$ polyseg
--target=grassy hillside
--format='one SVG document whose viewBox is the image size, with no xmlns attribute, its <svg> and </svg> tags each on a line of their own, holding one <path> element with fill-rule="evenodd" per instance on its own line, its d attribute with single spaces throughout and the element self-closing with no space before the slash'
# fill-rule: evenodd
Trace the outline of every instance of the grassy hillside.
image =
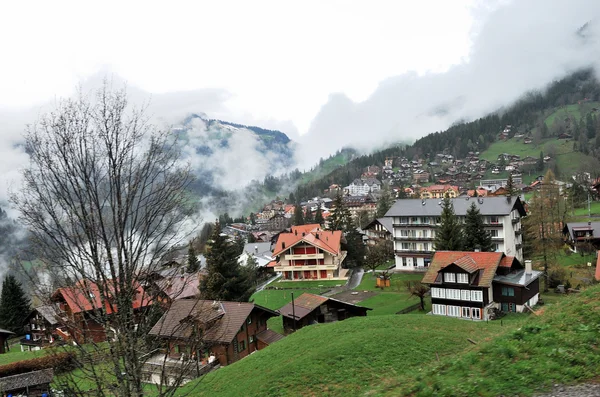
<svg viewBox="0 0 600 397">
<path fill-rule="evenodd" d="M 391 315 L 356 318 L 336 323 L 306 327 L 285 339 L 234 364 L 219 370 L 183 388 L 181 393 L 192 390 L 194 395 L 203 396 L 215 395 L 222 396 L 339 396 L 362 395 L 380 384 L 383 379 L 408 374 L 415 371 L 425 363 L 436 360 L 436 355 L 441 358 L 448 357 L 461 352 L 472 350 L 476 347 L 467 341 L 467 337 L 482 341 L 487 340 L 517 327 L 524 321 L 523 317 L 515 316 L 509 322 L 474 322 L 423 315 Z"/>
<path fill-rule="evenodd" d="M 591 378 L 600 371 L 600 321 L 600 286 L 594 286 L 580 294 L 565 298 L 560 302 L 543 307 L 541 315 L 514 315 L 505 317 L 502 321 L 476 322 L 426 315 L 396 315 L 356 318 L 341 322 L 307 327 L 262 351 L 189 384 L 181 390 L 181 395 L 192 390 L 194 395 L 245 396 L 343 396 L 373 395 L 464 396 L 528 395 L 556 383 L 568 383 Z M 467 337 L 478 344 L 469 343 Z"/>
</svg>

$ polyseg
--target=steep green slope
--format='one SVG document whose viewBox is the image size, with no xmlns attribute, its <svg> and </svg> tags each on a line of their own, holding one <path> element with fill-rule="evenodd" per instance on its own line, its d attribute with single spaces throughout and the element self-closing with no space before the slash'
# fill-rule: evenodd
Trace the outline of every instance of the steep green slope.
<svg viewBox="0 0 600 397">
<path fill-rule="evenodd" d="M 390 315 L 356 318 L 336 323 L 306 327 L 281 341 L 234 364 L 219 370 L 183 388 L 181 392 L 193 390 L 193 395 L 206 396 L 212 395 L 225 396 L 342 396 L 361 395 L 379 385 L 382 379 L 409 374 L 417 370 L 426 363 L 475 348 L 466 338 L 472 338 L 480 342 L 516 328 L 525 318 L 516 316 L 512 322 L 504 322 L 503 326 L 498 322 L 474 322 L 423 315 Z"/>
</svg>

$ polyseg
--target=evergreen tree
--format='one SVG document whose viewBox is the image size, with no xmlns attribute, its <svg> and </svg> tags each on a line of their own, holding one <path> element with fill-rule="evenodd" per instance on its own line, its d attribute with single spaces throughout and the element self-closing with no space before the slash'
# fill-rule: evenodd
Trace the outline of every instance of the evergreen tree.
<svg viewBox="0 0 600 397">
<path fill-rule="evenodd" d="M 390 191 L 390 186 L 384 182 L 382 191 L 377 206 L 376 218 L 384 217 L 393 204 L 393 202 Z"/>
<path fill-rule="evenodd" d="M 298 204 L 296 204 L 294 211 L 294 219 L 293 224 L 296 226 L 303 225 L 305 224 L 302 207 Z"/>
<path fill-rule="evenodd" d="M 306 224 L 310 224 L 314 223 L 314 219 L 311 211 L 310 208 L 307 208 L 306 214 L 304 219 L 304 223 Z"/>
<path fill-rule="evenodd" d="M 347 268 L 359 268 L 363 266 L 365 259 L 365 246 L 363 242 L 362 235 L 356 228 L 350 220 L 349 228 L 345 235 L 346 243 L 341 247 L 347 251 L 347 255 L 344 263 Z"/>
<path fill-rule="evenodd" d="M 212 300 L 235 301 L 247 301 L 253 292 L 254 289 L 247 275 L 238 262 L 238 256 L 235 252 L 234 244 L 229 241 L 227 236 L 221 234 L 221 228 L 218 222 L 214 228 L 210 243 L 210 247 L 206 254 L 207 275 L 201 280 L 201 293 L 204 299 Z"/>
<path fill-rule="evenodd" d="M 19 335 L 23 333 L 23 319 L 31 312 L 30 301 L 24 291 L 20 282 L 12 275 L 8 274 L 5 278 L 2 285 L 2 290 L 0 298 L 0 326 Z"/>
<path fill-rule="evenodd" d="M 195 250 L 192 243 L 189 244 L 187 263 L 187 272 L 190 273 L 198 272 L 200 268 L 200 264 L 197 258 Z"/>
<path fill-rule="evenodd" d="M 315 223 L 320 224 L 318 225 L 323 225 L 324 221 L 322 210 L 320 206 L 317 209 L 315 216 Z"/>
<path fill-rule="evenodd" d="M 443 200 L 443 204 L 441 218 L 441 224 L 439 228 L 437 228 L 436 235 L 434 242 L 435 250 L 459 251 L 463 250 L 463 235 L 462 228 L 454 212 L 453 205 L 449 197 L 447 195 Z"/>
<path fill-rule="evenodd" d="M 506 187 L 506 191 L 507 191 L 506 195 L 510 197 L 516 195 L 518 192 L 517 188 L 515 187 L 513 179 L 512 174 L 509 174 Z"/>
<path fill-rule="evenodd" d="M 332 213 L 327 220 L 329 221 L 328 228 L 330 230 L 340 230 L 347 231 L 351 229 L 352 225 L 352 218 L 348 208 L 343 204 L 343 199 L 340 193 L 335 198 L 333 202 L 334 209 Z"/>
<path fill-rule="evenodd" d="M 478 249 L 483 252 L 491 252 L 493 247 L 491 236 L 485 229 L 484 226 L 483 218 L 479 210 L 476 206 L 474 202 L 472 202 L 470 207 L 467 211 L 465 220 L 464 233 L 464 250 L 469 251 L 474 251 Z"/>
</svg>

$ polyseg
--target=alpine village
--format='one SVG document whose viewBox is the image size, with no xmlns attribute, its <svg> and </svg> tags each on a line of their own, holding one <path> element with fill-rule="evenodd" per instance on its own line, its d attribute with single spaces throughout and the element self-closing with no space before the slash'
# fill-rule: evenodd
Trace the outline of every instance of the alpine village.
<svg viewBox="0 0 600 397">
<path fill-rule="evenodd" d="M 275 175 L 256 183 L 262 202 L 214 218 L 190 221 L 196 194 L 159 135 L 145 154 L 122 167 L 117 156 L 135 156 L 126 145 L 95 142 L 99 159 L 90 159 L 66 136 L 33 135 L 28 147 L 34 165 L 24 171 L 25 185 L 13 200 L 29 236 L 24 249 L 10 259 L 12 269 L 3 275 L 0 309 L 0 392 L 4 396 L 101 396 L 124 395 L 173 396 L 471 396 L 532 395 L 553 387 L 592 379 L 600 374 L 600 260 L 600 85 L 588 70 L 554 83 L 543 93 L 531 93 L 511 107 L 418 139 L 366 154 L 346 147 L 308 170 Z M 2 239 L 9 244 L 18 222 L 2 211 Z M 105 92 L 105 114 L 122 112 L 121 96 Z M 194 231 L 183 239 L 171 237 L 185 216 Z M 124 125 L 121 138 L 135 143 L 136 136 Z M 77 106 L 58 110 L 82 118 Z M 67 132 L 92 140 L 71 124 Z M 98 160 L 98 168 L 81 166 Z"/>
</svg>

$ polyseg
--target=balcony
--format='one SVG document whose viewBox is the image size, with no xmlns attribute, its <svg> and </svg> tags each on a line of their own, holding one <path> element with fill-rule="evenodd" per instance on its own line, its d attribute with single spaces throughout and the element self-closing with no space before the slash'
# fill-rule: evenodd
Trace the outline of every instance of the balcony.
<svg viewBox="0 0 600 397">
<path fill-rule="evenodd" d="M 520 223 L 520 218 L 515 218 L 511 219 L 511 221 L 513 225 L 518 223 L 519 221 Z"/>
<path fill-rule="evenodd" d="M 502 242 L 504 239 L 504 237 L 498 236 L 491 236 L 492 241 L 498 242 Z"/>
<path fill-rule="evenodd" d="M 432 236 L 426 236 L 428 237 L 422 236 L 398 236 L 394 238 L 397 241 L 433 241 L 435 238 Z"/>
<path fill-rule="evenodd" d="M 285 255 L 285 259 L 288 260 L 301 260 L 320 259 L 324 259 L 324 254 L 322 253 L 317 253 L 313 254 L 291 254 Z"/>
<path fill-rule="evenodd" d="M 411 249 L 403 250 L 405 249 L 401 249 L 399 250 L 395 250 L 395 254 L 400 256 L 405 255 L 431 255 L 435 252 L 432 250 L 421 250 Z"/>
<path fill-rule="evenodd" d="M 324 265 L 317 265 L 295 266 L 276 266 L 272 269 L 277 272 L 288 271 L 305 271 L 312 270 L 310 271 L 331 270 L 335 270 L 340 266 L 335 264 L 328 264 Z"/>
<path fill-rule="evenodd" d="M 499 222 L 484 222 L 484 226 L 487 227 L 503 227 L 503 223 Z"/>
<path fill-rule="evenodd" d="M 430 228 L 434 228 L 440 226 L 440 224 L 430 223 L 393 223 L 393 227 L 415 227 Z"/>
</svg>

